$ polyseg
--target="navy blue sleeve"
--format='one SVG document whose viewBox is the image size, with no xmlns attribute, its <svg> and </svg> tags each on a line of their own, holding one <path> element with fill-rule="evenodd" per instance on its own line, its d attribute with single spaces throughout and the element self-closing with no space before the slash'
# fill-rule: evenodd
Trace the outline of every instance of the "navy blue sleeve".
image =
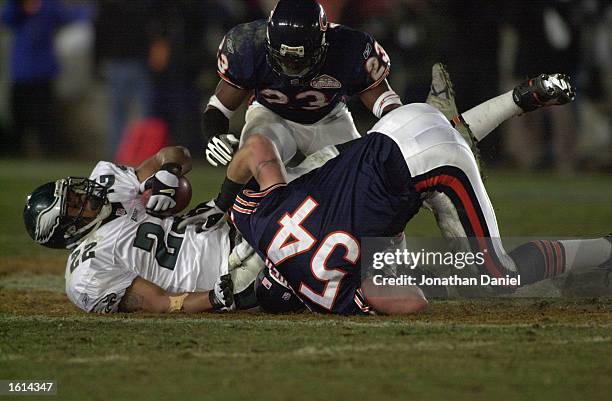
<svg viewBox="0 0 612 401">
<path fill-rule="evenodd" d="M 390 71 L 390 58 L 380 44 L 374 40 L 372 36 L 364 32 L 360 32 L 361 36 L 359 42 L 359 47 L 355 52 L 357 59 L 353 73 L 353 78 L 349 90 L 349 95 L 359 94 L 378 85 L 386 79 Z"/>
<path fill-rule="evenodd" d="M 256 49 L 253 41 L 254 31 L 252 27 L 253 23 L 237 25 L 229 31 L 223 39 L 219 47 L 217 70 L 219 76 L 224 80 L 233 86 L 243 89 L 254 89 L 256 80 L 255 71 L 255 53 Z"/>
</svg>

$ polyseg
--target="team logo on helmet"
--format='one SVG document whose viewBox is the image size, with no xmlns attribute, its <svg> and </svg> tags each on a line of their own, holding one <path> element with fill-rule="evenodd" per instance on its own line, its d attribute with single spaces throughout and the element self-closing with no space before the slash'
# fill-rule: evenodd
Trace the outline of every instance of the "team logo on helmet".
<svg viewBox="0 0 612 401">
<path fill-rule="evenodd" d="M 50 205 L 39 214 L 36 221 L 35 236 L 35 241 L 42 244 L 48 242 L 54 234 L 55 230 L 60 225 L 62 199 L 65 187 L 65 180 L 58 180 L 56 183 L 53 203 Z"/>
</svg>

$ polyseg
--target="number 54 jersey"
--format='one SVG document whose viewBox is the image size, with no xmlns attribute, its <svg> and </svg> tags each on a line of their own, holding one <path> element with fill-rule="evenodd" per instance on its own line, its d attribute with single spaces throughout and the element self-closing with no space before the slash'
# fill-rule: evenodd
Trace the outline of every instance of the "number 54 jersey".
<svg viewBox="0 0 612 401">
<path fill-rule="evenodd" d="M 287 184 L 278 184 L 262 191 L 256 190 L 257 184 L 252 180 L 236 199 L 231 212 L 232 219 L 243 236 L 266 262 L 273 274 L 279 273 L 310 309 L 320 313 L 357 314 L 369 310 L 360 292 L 361 280 L 361 238 L 366 237 L 392 237 L 402 232 L 408 220 L 417 213 L 421 204 L 420 196 L 411 183 L 410 173 L 399 148 L 387 135 L 372 133 L 366 136 L 338 146 L 339 155 L 321 167 L 306 174 Z"/>
<path fill-rule="evenodd" d="M 133 169 L 106 162 L 99 162 L 89 178 L 107 186 L 109 199 L 113 206 L 113 213 L 102 225 L 70 254 L 66 268 L 66 292 L 70 300 L 80 308 L 88 312 L 108 313 L 117 311 L 118 305 L 126 290 L 137 276 L 154 283 L 170 293 L 178 293 L 211 290 L 218 276 L 227 273 L 228 259 L 230 251 L 229 228 L 225 226 L 216 231 L 196 234 L 192 226 L 180 232 L 173 229 L 174 218 L 157 218 L 146 213 L 139 191 L 139 182 Z"/>
</svg>

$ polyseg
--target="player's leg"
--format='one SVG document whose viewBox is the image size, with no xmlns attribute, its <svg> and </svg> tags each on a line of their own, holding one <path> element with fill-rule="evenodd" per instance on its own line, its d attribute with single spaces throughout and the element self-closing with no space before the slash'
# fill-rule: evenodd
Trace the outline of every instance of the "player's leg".
<svg viewBox="0 0 612 401">
<path fill-rule="evenodd" d="M 510 91 L 484 102 L 465 112 L 458 114 L 454 98 L 454 91 L 447 71 L 442 63 L 436 63 L 432 68 L 432 85 L 427 99 L 427 103 L 437 108 L 448 118 L 470 144 L 470 140 L 480 141 L 503 122 L 511 118 L 546 106 L 567 104 L 574 99 L 575 94 L 568 77 L 563 74 L 542 74 L 520 84 Z"/>
<path fill-rule="evenodd" d="M 306 157 L 330 145 L 336 145 L 344 143 L 360 137 L 360 135 L 356 128 L 351 114 L 345 104 L 341 103 L 336 106 L 330 113 L 317 123 L 310 125 L 300 125 L 296 132 L 295 138 L 298 145 L 298 149 L 303 152 Z"/>
<path fill-rule="evenodd" d="M 468 245 L 473 250 L 488 249 L 482 273 L 497 277 L 520 274 L 522 284 L 529 284 L 543 279 L 561 275 L 571 270 L 590 269 L 603 265 L 612 257 L 612 246 L 605 238 L 566 240 L 540 240 L 528 242 L 507 253 L 503 247 L 493 208 L 479 174 L 473 155 L 467 153 L 467 147 L 461 147 L 453 151 L 447 144 L 428 149 L 429 157 L 443 159 L 448 152 L 454 152 L 455 158 L 444 165 L 416 177 L 416 185 L 426 198 L 426 204 L 433 210 L 439 226 L 444 236 L 450 240 L 459 240 L 458 245 Z M 474 238 L 465 242 L 464 238 Z"/>
<path fill-rule="evenodd" d="M 504 121 L 512 117 L 544 107 L 552 105 L 561 105 L 573 101 L 575 94 L 568 77 L 563 74 L 542 74 L 518 85 L 512 90 L 485 102 L 461 114 L 462 119 L 468 126 L 477 140 L 481 140 Z"/>
<path fill-rule="evenodd" d="M 394 139 L 400 148 L 413 178 L 413 183 L 422 196 L 426 204 L 433 210 L 443 235 L 448 239 L 455 240 L 463 248 L 469 247 L 473 251 L 487 250 L 481 273 L 497 277 L 521 275 L 521 283 L 526 284 L 562 274 L 570 270 L 585 267 L 596 267 L 606 263 L 612 252 L 612 245 L 605 239 L 561 241 L 535 241 L 522 245 L 509 253 L 503 248 L 493 207 L 481 179 L 475 159 L 468 145 L 445 119 L 443 115 L 430 106 L 417 104 L 403 107 L 390 113 L 377 124 L 373 130 L 384 133 Z"/>
<path fill-rule="evenodd" d="M 285 164 L 295 156 L 297 149 L 297 145 L 293 135 L 294 133 L 288 122 L 265 107 L 257 103 L 253 103 L 248 109 L 245 118 L 245 124 L 243 127 L 240 140 L 240 147 L 242 147 L 246 140 L 253 134 L 261 134 L 269 138 L 275 144 L 283 162 Z"/>
</svg>

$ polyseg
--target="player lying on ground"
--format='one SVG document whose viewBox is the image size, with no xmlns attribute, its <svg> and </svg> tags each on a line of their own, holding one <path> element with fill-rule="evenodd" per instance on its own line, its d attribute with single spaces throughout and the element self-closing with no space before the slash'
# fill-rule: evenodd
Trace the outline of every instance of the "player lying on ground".
<svg viewBox="0 0 612 401">
<path fill-rule="evenodd" d="M 135 169 L 103 161 L 97 164 L 88 179 L 71 177 L 41 185 L 28 197 L 24 211 L 24 222 L 29 235 L 38 243 L 47 247 L 71 250 L 66 269 L 66 292 L 72 302 L 84 311 L 100 313 L 142 311 L 163 313 L 176 311 L 199 312 L 232 308 L 234 304 L 233 284 L 227 273 L 230 259 L 232 265 L 256 263 L 257 271 L 246 278 L 242 276 L 248 269 L 242 267 L 233 271 L 235 283 L 245 289 L 244 279 L 251 282 L 259 270 L 260 259 L 245 251 L 245 244 L 233 247 L 229 226 L 225 225 L 215 232 L 202 232 L 193 226 L 179 231 L 176 227 L 179 218 L 165 217 L 159 215 L 176 204 L 173 193 L 178 189 L 179 176 L 191 171 L 191 158 L 187 150 L 181 147 L 167 147 Z M 152 193 L 145 209 L 141 195 L 145 187 L 151 187 Z"/>
<path fill-rule="evenodd" d="M 186 299 L 184 310 L 197 311 L 197 294 L 176 298 L 177 293 L 208 289 L 223 269 L 231 241 L 224 235 L 214 238 L 195 234 L 191 231 L 177 230 L 171 218 L 166 219 L 145 214 L 140 200 L 139 185 L 151 174 L 164 165 L 156 180 L 164 180 L 169 187 L 176 183 L 176 175 L 190 171 L 190 157 L 182 148 L 170 148 L 164 150 L 135 170 L 100 162 L 89 178 L 106 188 L 100 188 L 93 182 L 78 180 L 49 183 L 34 191 L 26 206 L 25 221 L 29 233 L 38 242 L 50 247 L 74 249 L 67 267 L 67 292 L 74 303 L 85 310 L 104 312 L 119 310 L 167 311 L 168 301 Z M 243 243 L 237 245 L 230 256 L 236 269 L 231 271 L 237 293 L 248 288 L 262 261 Z M 158 181 L 157 186 L 158 195 L 152 197 L 150 206 L 160 212 L 173 206 L 174 199 Z M 303 166 L 314 166 L 337 154 L 335 149 L 310 157 Z M 104 248 L 103 241 L 88 241 L 103 232 L 106 244 L 122 243 L 121 247 Z M 122 224 L 129 225 L 133 230 L 116 231 L 115 227 Z M 138 262 L 128 265 L 122 258 L 127 255 Z M 85 216 L 68 216 L 70 212 L 79 213 L 82 206 Z M 440 83 L 443 71 L 433 68 Z M 134 217 L 136 224 L 128 224 L 126 215 Z M 172 162 L 182 164 L 180 169 L 165 164 Z M 205 256 L 211 263 L 203 267 L 201 260 Z M 305 169 L 301 165 L 292 175 L 296 176 Z M 68 209 L 69 198 L 78 209 Z M 283 291 L 284 300 L 296 298 Z M 78 200 L 72 199 L 76 192 L 81 193 Z M 191 242 L 198 246 L 178 246 Z M 170 309 L 180 309 L 180 303 Z M 156 258 L 150 257 L 154 249 Z M 44 227 L 45 221 L 53 224 Z M 140 277 L 131 280 L 135 273 Z M 241 303 L 245 307 L 253 304 Z M 82 193 L 90 193 L 86 198 Z M 114 207 L 109 208 L 106 201 Z M 449 91 L 438 91 L 443 94 Z M 95 248 L 100 250 L 91 252 Z"/>
<path fill-rule="evenodd" d="M 508 253 L 503 248 L 493 208 L 483 185 L 474 156 L 466 142 L 440 111 L 426 104 L 411 104 L 395 109 L 383 117 L 365 137 L 337 146 L 339 154 L 319 168 L 287 184 L 285 169 L 274 143 L 263 135 L 251 135 L 227 169 L 227 179 L 247 185 L 237 196 L 231 210 L 231 217 L 237 228 L 265 261 L 271 273 L 266 278 L 281 277 L 309 310 L 326 313 L 351 314 L 375 311 L 379 313 L 402 314 L 423 310 L 428 302 L 417 287 L 400 301 L 391 297 L 369 297 L 372 288 L 362 287 L 360 265 L 360 240 L 365 237 L 394 237 L 403 232 L 406 224 L 419 210 L 423 202 L 428 202 L 447 237 L 465 238 L 473 251 L 489 249 L 480 273 L 496 277 L 521 277 L 521 284 L 525 285 L 579 268 L 612 268 L 612 243 L 609 237 L 589 240 L 534 241 L 525 244 Z M 215 224 L 205 224 L 210 230 Z"/>
</svg>

